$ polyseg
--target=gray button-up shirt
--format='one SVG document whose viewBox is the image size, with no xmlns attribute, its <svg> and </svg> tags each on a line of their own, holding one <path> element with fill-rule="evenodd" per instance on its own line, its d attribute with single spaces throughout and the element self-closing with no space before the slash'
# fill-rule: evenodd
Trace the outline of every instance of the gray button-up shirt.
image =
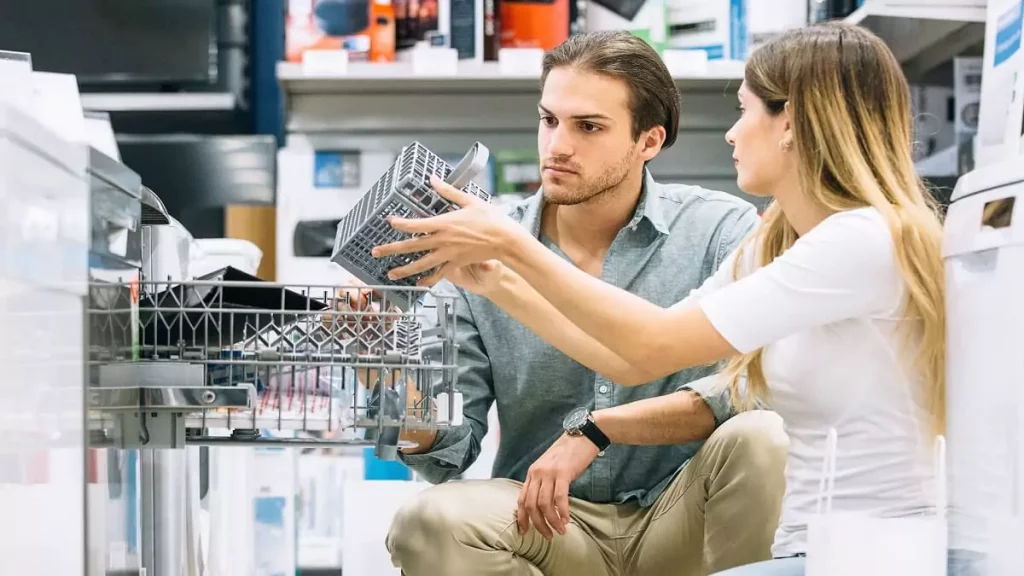
<svg viewBox="0 0 1024 576">
<path fill-rule="evenodd" d="M 524 481 L 529 467 L 562 433 L 563 416 L 580 405 L 596 410 L 672 393 L 713 372 L 712 366 L 692 368 L 638 387 L 622 387 L 588 369 L 555 349 L 486 299 L 461 291 L 456 303 L 460 367 L 457 387 L 463 393 L 465 425 L 441 431 L 430 452 L 399 457 L 431 483 L 440 483 L 458 476 L 475 461 L 488 428 L 487 415 L 492 402 L 496 402 L 501 437 L 492 476 Z M 755 207 L 735 196 L 694 186 L 657 184 L 648 174 L 633 219 L 618 233 L 606 256 L 601 279 L 667 308 L 685 298 L 718 268 L 721 262 L 759 222 Z M 597 503 L 621 503 L 634 498 L 643 506 L 650 506 L 701 446 L 700 441 L 682 444 L 655 446 L 611 445 L 570 487 L 571 496 Z M 539 238 L 543 196 L 541 192 L 511 207 L 510 215 Z M 732 414 L 722 391 L 707 392 L 694 385 L 712 408 L 718 425 Z M 550 242 L 545 243 L 562 257 L 566 256 Z M 450 285 L 438 289 L 456 290 Z"/>
</svg>

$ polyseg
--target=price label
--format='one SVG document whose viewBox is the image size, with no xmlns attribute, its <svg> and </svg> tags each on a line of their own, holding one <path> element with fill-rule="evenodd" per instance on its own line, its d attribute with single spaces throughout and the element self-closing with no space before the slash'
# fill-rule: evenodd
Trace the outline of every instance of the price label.
<svg viewBox="0 0 1024 576">
<path fill-rule="evenodd" d="M 504 48 L 499 50 L 498 58 L 500 71 L 503 76 L 514 76 L 541 77 L 544 50 L 537 48 Z"/>
<path fill-rule="evenodd" d="M 663 59 L 670 73 L 676 78 L 690 76 L 695 76 L 706 75 L 708 70 L 708 56 L 706 51 L 702 50 L 672 49 L 668 49 L 663 52 Z"/>
<path fill-rule="evenodd" d="M 349 60 L 348 51 L 339 49 L 337 50 L 308 50 L 303 53 L 302 62 L 302 69 L 304 74 L 308 75 L 335 76 L 347 74 Z"/>
<path fill-rule="evenodd" d="M 437 47 L 420 47 L 412 50 L 412 57 L 413 75 L 434 77 L 441 76 L 456 76 L 458 72 L 458 52 L 455 48 Z"/>
</svg>

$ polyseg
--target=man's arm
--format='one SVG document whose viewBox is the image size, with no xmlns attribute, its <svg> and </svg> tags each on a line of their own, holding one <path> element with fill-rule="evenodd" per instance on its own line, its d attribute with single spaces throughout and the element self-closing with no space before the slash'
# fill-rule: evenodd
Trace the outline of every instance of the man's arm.
<svg viewBox="0 0 1024 576">
<path fill-rule="evenodd" d="M 399 451 L 399 459 L 430 482 L 436 484 L 447 481 L 462 473 L 474 463 L 480 452 L 482 440 L 488 430 L 488 412 L 494 399 L 493 384 L 489 358 L 464 295 L 447 282 L 437 286 L 435 290 L 446 295 L 458 294 L 456 305 L 456 336 L 459 347 L 459 363 L 457 389 L 463 396 L 463 410 L 464 422 L 462 426 L 432 431 L 422 431 L 405 434 L 402 439 L 417 442 L 417 447 Z M 427 357 L 432 351 L 426 347 L 422 353 Z"/>
<path fill-rule="evenodd" d="M 597 425 L 613 444 L 630 445 L 662 445 L 683 443 L 707 439 L 715 429 L 716 421 L 715 415 L 700 394 L 692 390 L 681 390 L 668 395 L 642 400 L 592 412 Z"/>
</svg>

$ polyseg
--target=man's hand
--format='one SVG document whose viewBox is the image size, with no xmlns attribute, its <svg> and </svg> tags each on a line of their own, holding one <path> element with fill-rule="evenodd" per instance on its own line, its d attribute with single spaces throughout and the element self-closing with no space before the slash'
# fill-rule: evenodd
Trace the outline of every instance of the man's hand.
<svg viewBox="0 0 1024 576">
<path fill-rule="evenodd" d="M 520 535 L 525 535 L 529 529 L 531 522 L 544 538 L 549 540 L 553 537 L 552 529 L 563 535 L 569 522 L 569 485 L 582 474 L 598 455 L 598 448 L 586 436 L 571 436 L 563 434 L 530 468 L 520 493 L 516 515 Z"/>
</svg>

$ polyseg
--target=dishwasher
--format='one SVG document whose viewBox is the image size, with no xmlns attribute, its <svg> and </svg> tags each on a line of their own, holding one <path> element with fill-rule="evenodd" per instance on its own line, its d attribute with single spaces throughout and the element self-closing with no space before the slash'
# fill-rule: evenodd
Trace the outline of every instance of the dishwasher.
<svg viewBox="0 0 1024 576">
<path fill-rule="evenodd" d="M 456 296 L 408 285 L 315 286 L 266 282 L 230 265 L 196 275 L 187 267 L 190 236 L 165 210 L 159 198 L 127 166 L 90 149 L 90 271 L 85 310 L 85 342 L 87 409 L 87 544 L 91 575 L 196 576 L 213 573 L 204 565 L 198 505 L 209 488 L 210 448 L 371 446 L 378 459 L 393 460 L 404 444 L 401 432 L 461 425 L 461 398 L 457 391 Z M 456 168 L 436 163 L 429 169 L 459 184 L 480 164 L 480 149 L 476 149 Z M 426 186 L 425 148 L 415 146 L 416 180 Z M 381 180 L 408 182 L 408 168 L 397 165 Z"/>
</svg>

